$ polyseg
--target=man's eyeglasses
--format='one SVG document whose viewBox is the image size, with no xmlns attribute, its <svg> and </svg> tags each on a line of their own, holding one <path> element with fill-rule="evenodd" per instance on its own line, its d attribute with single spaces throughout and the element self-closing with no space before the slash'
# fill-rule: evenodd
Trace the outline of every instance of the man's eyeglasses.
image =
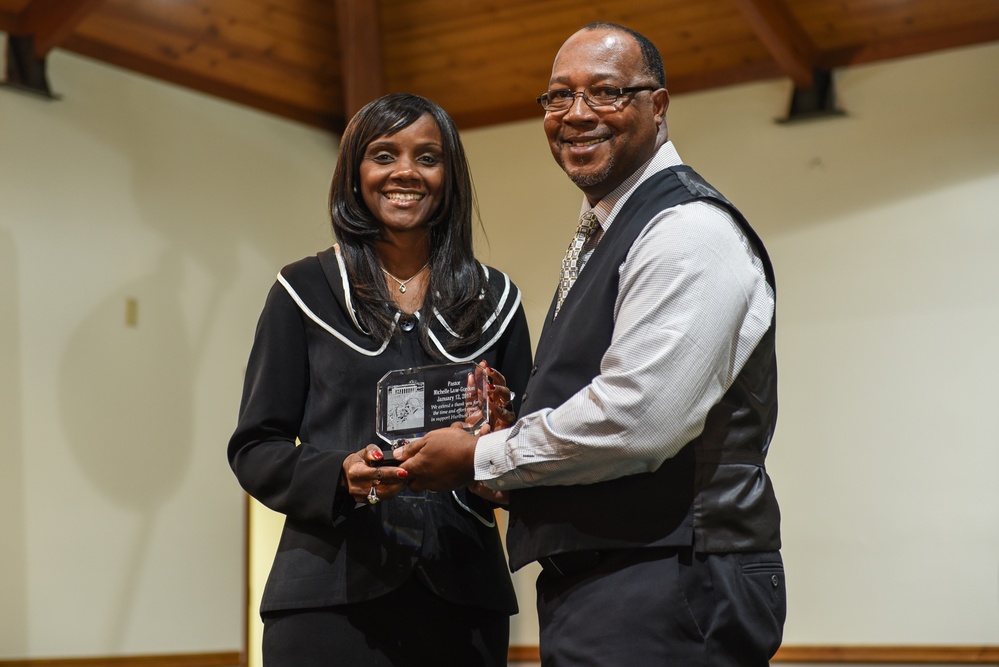
<svg viewBox="0 0 999 667">
<path fill-rule="evenodd" d="M 577 92 L 569 89 L 549 90 L 538 97 L 537 101 L 546 112 L 558 112 L 567 110 L 574 104 L 576 96 L 581 96 L 587 105 L 593 109 L 613 107 L 627 95 L 643 91 L 650 91 L 658 89 L 652 86 L 640 86 L 619 88 L 600 86 Z"/>
</svg>

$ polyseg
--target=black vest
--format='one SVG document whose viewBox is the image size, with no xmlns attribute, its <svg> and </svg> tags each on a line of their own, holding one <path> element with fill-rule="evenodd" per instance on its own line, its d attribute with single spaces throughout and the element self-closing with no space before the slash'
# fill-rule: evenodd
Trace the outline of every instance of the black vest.
<svg viewBox="0 0 999 667">
<path fill-rule="evenodd" d="M 690 546 L 700 552 L 766 551 L 780 549 L 779 510 L 763 461 L 777 420 L 775 318 L 728 391 L 708 413 L 703 432 L 655 471 L 588 485 L 534 487 L 512 491 L 507 545 L 513 570 L 541 557 L 574 550 Z M 619 269 L 639 234 L 664 209 L 695 200 L 705 200 L 728 209 L 761 255 L 768 283 L 775 288 L 772 265 L 760 239 L 735 207 L 689 167 L 679 166 L 654 174 L 634 192 L 594 251 L 553 321 L 554 301 L 548 314 L 536 354 L 536 365 L 524 394 L 521 415 L 560 405 L 598 376 L 601 358 L 609 346 L 614 326 L 614 306 L 618 291 Z"/>
</svg>

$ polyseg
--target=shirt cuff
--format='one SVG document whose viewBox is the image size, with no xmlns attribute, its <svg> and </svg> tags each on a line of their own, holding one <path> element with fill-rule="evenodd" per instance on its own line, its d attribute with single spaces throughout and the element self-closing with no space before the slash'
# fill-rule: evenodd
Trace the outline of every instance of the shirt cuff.
<svg viewBox="0 0 999 667">
<path fill-rule="evenodd" d="M 507 456 L 507 439 L 510 434 L 510 428 L 483 435 L 479 437 L 476 445 L 474 466 L 475 480 L 481 482 L 491 489 L 499 491 L 505 490 L 506 482 L 500 477 L 514 468 Z"/>
</svg>

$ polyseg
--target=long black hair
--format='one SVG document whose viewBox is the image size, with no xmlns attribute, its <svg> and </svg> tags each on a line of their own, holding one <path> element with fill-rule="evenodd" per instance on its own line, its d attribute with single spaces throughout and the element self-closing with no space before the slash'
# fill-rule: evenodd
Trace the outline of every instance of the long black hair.
<svg viewBox="0 0 999 667">
<path fill-rule="evenodd" d="M 331 185 L 329 201 L 333 231 L 340 246 L 352 287 L 352 296 L 360 325 L 377 340 L 383 341 L 392 336 L 397 310 L 385 281 L 374 245 L 383 239 L 383 227 L 366 206 L 360 191 L 360 166 L 369 144 L 378 137 L 395 134 L 428 114 L 441 132 L 444 176 L 441 204 L 428 221 L 430 249 L 430 277 L 420 315 L 419 331 L 423 349 L 437 359 L 441 355 L 429 341 L 427 327 L 436 310 L 442 314 L 458 338 L 447 338 L 446 348 L 454 349 L 477 341 L 494 305 L 483 270 L 475 259 L 473 249 L 472 218 L 476 208 L 468 163 L 456 126 L 450 116 L 438 105 L 429 99 L 409 93 L 391 93 L 368 103 L 349 122 L 343 135 Z"/>
</svg>

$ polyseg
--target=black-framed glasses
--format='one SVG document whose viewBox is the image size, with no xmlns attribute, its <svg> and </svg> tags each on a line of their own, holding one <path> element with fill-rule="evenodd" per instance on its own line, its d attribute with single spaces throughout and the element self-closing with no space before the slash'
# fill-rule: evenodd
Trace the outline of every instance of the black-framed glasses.
<svg viewBox="0 0 999 667">
<path fill-rule="evenodd" d="M 655 86 L 638 86 L 619 88 L 604 86 L 597 86 L 581 91 L 575 91 L 567 89 L 549 90 L 539 96 L 536 100 L 546 112 L 556 112 L 568 110 L 574 103 L 577 96 L 581 96 L 586 104 L 593 109 L 616 106 L 625 96 L 639 92 L 657 90 Z"/>
</svg>

